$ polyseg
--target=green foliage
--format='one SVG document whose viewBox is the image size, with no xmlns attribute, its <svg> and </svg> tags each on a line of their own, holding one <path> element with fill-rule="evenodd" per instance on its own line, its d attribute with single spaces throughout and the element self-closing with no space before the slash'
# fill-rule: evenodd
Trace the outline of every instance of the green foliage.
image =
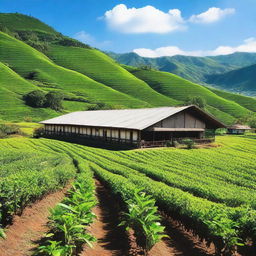
<svg viewBox="0 0 256 256">
<path fill-rule="evenodd" d="M 46 101 L 45 102 L 45 106 L 57 111 L 60 111 L 62 108 L 63 110 L 62 101 L 64 97 L 62 93 L 56 91 L 52 91 L 52 92 L 47 93 L 45 97 Z"/>
<path fill-rule="evenodd" d="M 255 63 L 252 65 L 248 66 L 230 71 L 225 73 L 220 74 L 216 74 L 208 76 L 207 83 L 216 85 L 224 89 L 232 89 L 239 92 L 244 92 L 251 93 L 255 94 L 255 79 L 256 65 Z"/>
<path fill-rule="evenodd" d="M 144 81 L 152 87 L 152 88 L 160 93 L 179 101 L 184 102 L 186 101 L 188 96 L 193 97 L 201 97 L 206 102 L 209 112 L 216 116 L 221 120 L 227 119 L 227 113 L 229 116 L 228 123 L 232 123 L 234 117 L 238 118 L 248 114 L 250 111 L 243 107 L 233 101 L 227 100 L 217 95 L 205 87 L 191 82 L 183 79 L 182 78 L 170 73 L 151 70 L 137 70 L 130 72 L 140 79 Z"/>
<path fill-rule="evenodd" d="M 76 164 L 81 173 L 84 167 L 80 164 L 86 161 L 100 180 L 107 184 L 113 193 L 120 196 L 125 201 L 133 198 L 133 194 L 136 189 L 143 187 L 147 195 L 151 195 L 157 205 L 168 214 L 180 220 L 186 228 L 191 229 L 200 237 L 205 239 L 209 242 L 213 241 L 219 249 L 232 250 L 236 244 L 245 243 L 248 237 L 256 242 L 255 224 L 256 208 L 256 196 L 254 191 L 256 187 L 255 170 L 255 159 L 256 148 L 255 139 L 251 138 L 231 136 L 220 136 L 216 141 L 219 147 L 206 149 L 186 150 L 174 148 L 128 151 L 119 152 L 87 147 L 59 141 L 43 139 L 38 140 L 28 139 L 10 139 L 1 141 L 0 150 L 14 147 L 18 150 L 36 150 L 46 151 L 50 154 L 66 154 L 72 158 L 79 157 Z M 16 155 L 14 152 L 13 160 Z"/>
<path fill-rule="evenodd" d="M 155 200 L 150 196 L 143 192 L 142 193 L 142 189 L 136 189 L 133 194 L 133 198 L 126 201 L 126 203 L 128 206 L 128 212 L 124 214 L 124 220 L 119 225 L 124 226 L 128 229 L 131 228 L 134 230 L 137 241 L 137 244 L 141 245 L 146 252 L 149 252 L 152 247 L 164 237 L 167 237 L 164 234 L 164 227 L 160 223 L 160 216 L 158 215 L 157 208 L 155 205 Z"/>
<path fill-rule="evenodd" d="M 50 239 L 58 239 L 58 241 L 54 240 L 47 240 L 45 245 L 40 246 L 36 252 L 43 253 L 43 255 L 61 255 L 66 256 L 77 255 L 76 249 L 78 245 L 85 244 L 92 246 L 92 242 L 97 241 L 86 229 L 94 220 L 95 216 L 92 212 L 92 208 L 96 205 L 96 201 L 94 193 L 95 188 L 91 172 L 86 164 L 82 164 L 81 159 L 79 163 L 76 157 L 74 160 L 78 166 L 80 172 L 70 191 L 68 196 L 51 211 L 50 221 L 50 225 L 52 232 L 47 234 L 46 237 L 53 237 Z"/>
<path fill-rule="evenodd" d="M 189 96 L 185 101 L 185 105 L 195 105 L 200 108 L 203 109 L 206 107 L 206 101 L 204 100 L 205 99 L 199 96 L 195 96 L 193 97 Z"/>
<path fill-rule="evenodd" d="M 10 219 L 13 214 L 21 212 L 27 204 L 36 200 L 46 193 L 57 189 L 64 186 L 75 174 L 75 169 L 70 159 L 64 156 L 54 156 L 44 153 L 27 150 L 21 151 L 13 149 L 11 150 L 5 149 L 1 149 L 0 165 L 1 163 L 0 172 L 0 195 L 1 199 L 0 214 L 4 219 L 0 223 L 5 223 Z"/>
<path fill-rule="evenodd" d="M 31 106 L 32 107 L 44 107 L 46 99 L 45 97 L 45 93 L 42 91 L 38 90 L 34 90 L 34 91 L 27 93 L 29 94 L 24 95 L 24 99 L 27 105 Z"/>
<path fill-rule="evenodd" d="M 34 129 L 33 136 L 34 138 L 38 138 L 42 137 L 45 133 L 45 131 L 43 127 L 39 127 L 39 128 Z"/>
<path fill-rule="evenodd" d="M 195 146 L 195 142 L 191 139 L 184 139 L 181 141 L 183 142 L 181 143 L 186 145 L 188 149 L 193 149 Z"/>
</svg>

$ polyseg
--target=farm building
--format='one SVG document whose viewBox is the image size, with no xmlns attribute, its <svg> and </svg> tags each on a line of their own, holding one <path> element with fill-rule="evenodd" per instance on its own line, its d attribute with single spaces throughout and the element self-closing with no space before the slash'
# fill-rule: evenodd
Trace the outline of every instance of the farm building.
<svg viewBox="0 0 256 256">
<path fill-rule="evenodd" d="M 205 139 L 205 135 L 207 130 L 213 131 L 218 128 L 222 128 L 226 126 L 213 117 L 197 107 L 193 106 L 152 108 L 140 109 L 108 110 L 86 111 L 74 112 L 41 122 L 44 126 L 46 136 L 62 136 L 88 138 L 111 142 L 131 144 L 138 147 L 155 146 L 162 146 L 168 141 L 178 140 L 184 138 L 191 138 L 199 141 Z"/>
<path fill-rule="evenodd" d="M 230 134 L 244 134 L 245 132 L 246 131 L 251 130 L 251 127 L 250 127 L 246 125 L 237 124 L 227 127 L 227 133 Z"/>
</svg>

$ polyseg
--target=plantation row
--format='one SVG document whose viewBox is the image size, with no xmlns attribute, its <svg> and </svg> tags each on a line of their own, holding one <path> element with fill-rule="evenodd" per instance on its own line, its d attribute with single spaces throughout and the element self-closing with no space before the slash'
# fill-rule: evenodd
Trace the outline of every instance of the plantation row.
<svg viewBox="0 0 256 256">
<path fill-rule="evenodd" d="M 15 149 L 10 150 L 10 149 L 1 150 L 0 163 L 0 225 L 4 226 L 10 222 L 13 214 L 20 213 L 28 203 L 32 202 L 41 197 L 45 194 L 54 191 L 66 185 L 68 181 L 74 177 L 76 172 L 75 168 L 71 159 L 63 155 L 58 155 L 46 154 L 39 151 L 36 152 L 31 149 L 23 153 L 19 150 Z"/>
<path fill-rule="evenodd" d="M 133 197 L 133 192 L 138 188 L 143 188 L 145 192 L 153 197 L 159 207 L 168 214 L 181 221 L 188 228 L 193 230 L 201 237 L 214 242 L 217 248 L 231 250 L 234 246 L 244 242 L 249 238 L 255 242 L 256 238 L 255 181 L 253 174 L 256 166 L 253 160 L 253 154 L 256 150 L 255 141 L 251 139 L 235 137 L 222 137 L 220 142 L 223 146 L 215 148 L 191 150 L 171 149 L 115 152 L 62 142 L 44 139 L 34 140 L 30 139 L 14 139 L 4 140 L 0 146 L 0 150 L 9 147 L 13 147 L 23 150 L 35 149 L 51 153 L 55 152 L 67 154 L 73 158 L 78 158 L 80 162 L 87 161 L 93 173 L 125 201 Z"/>
</svg>

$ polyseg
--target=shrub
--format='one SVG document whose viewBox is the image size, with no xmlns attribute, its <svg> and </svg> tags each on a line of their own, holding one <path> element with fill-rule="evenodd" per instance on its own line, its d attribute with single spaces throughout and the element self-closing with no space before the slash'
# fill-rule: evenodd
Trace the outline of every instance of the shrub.
<svg viewBox="0 0 256 256">
<path fill-rule="evenodd" d="M 25 101 L 26 104 L 32 107 L 36 107 L 38 108 L 43 107 L 46 101 L 45 95 L 43 91 L 37 90 L 30 92 L 23 97 Z"/>
<path fill-rule="evenodd" d="M 188 149 L 190 149 L 194 148 L 195 144 L 195 142 L 191 139 L 184 139 L 183 138 L 182 143 L 186 145 Z"/>
<path fill-rule="evenodd" d="M 180 144 L 179 143 L 178 141 L 173 141 L 173 147 L 178 148 Z"/>
<path fill-rule="evenodd" d="M 54 91 L 47 93 L 45 97 L 46 98 L 45 105 L 47 107 L 49 107 L 54 110 L 59 111 L 62 109 L 63 109 L 62 102 L 62 101 L 64 97 L 62 93 Z"/>
<path fill-rule="evenodd" d="M 167 147 L 171 147 L 172 146 L 172 142 L 170 141 L 166 141 L 165 146 Z"/>
<path fill-rule="evenodd" d="M 34 129 L 33 136 L 35 138 L 39 138 L 43 136 L 45 132 L 43 127 L 39 127 L 39 128 Z"/>
</svg>

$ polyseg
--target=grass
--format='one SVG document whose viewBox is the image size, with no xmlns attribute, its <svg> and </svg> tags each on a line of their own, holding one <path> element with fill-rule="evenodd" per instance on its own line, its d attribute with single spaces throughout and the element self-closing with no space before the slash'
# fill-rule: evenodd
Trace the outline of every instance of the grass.
<svg viewBox="0 0 256 256">
<path fill-rule="evenodd" d="M 115 62 L 115 61 L 105 54 L 95 49 L 88 49 L 76 47 L 69 47 L 52 45 L 47 55 L 57 64 L 69 69 L 77 71 L 91 78 L 116 90 L 135 98 L 146 102 L 153 106 L 165 106 L 178 105 L 178 101 L 165 96 L 152 89 L 148 84 L 134 76 Z"/>
<path fill-rule="evenodd" d="M 217 95 L 205 87 L 191 82 L 170 73 L 151 70 L 144 70 L 138 69 L 135 71 L 131 71 L 134 75 L 148 83 L 152 88 L 161 93 L 171 97 L 177 100 L 184 101 L 186 100 L 188 96 L 200 96 L 205 99 L 208 105 L 228 114 L 236 118 L 243 116 L 249 113 L 249 110 L 232 101 L 223 98 Z M 224 116 L 223 119 L 227 119 Z"/>
</svg>

